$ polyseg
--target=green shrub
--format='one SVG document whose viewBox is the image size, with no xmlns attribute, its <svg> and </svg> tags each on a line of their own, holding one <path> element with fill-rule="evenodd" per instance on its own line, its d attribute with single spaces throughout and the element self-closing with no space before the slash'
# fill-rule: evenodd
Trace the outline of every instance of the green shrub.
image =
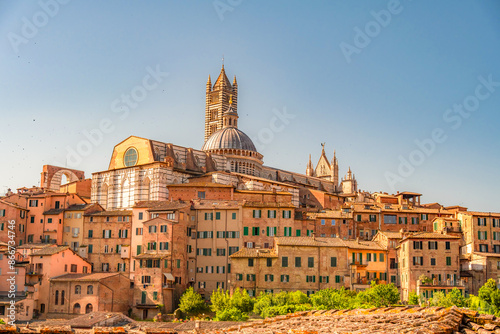
<svg viewBox="0 0 500 334">
<path fill-rule="evenodd" d="M 311 303 L 314 309 L 350 309 L 354 308 L 356 292 L 350 290 L 346 290 L 343 286 L 342 288 L 338 290 L 333 288 L 325 289 L 319 291 L 313 294 L 310 298 Z"/>
<path fill-rule="evenodd" d="M 214 319 L 216 321 L 244 321 L 248 320 L 248 314 L 243 312 L 240 309 L 232 307 L 223 310 L 217 311 L 216 316 Z"/>
<path fill-rule="evenodd" d="M 419 305 L 420 303 L 420 299 L 418 295 L 413 291 L 412 290 L 409 294 L 408 304 L 411 305 Z"/>
<path fill-rule="evenodd" d="M 197 314 L 203 312 L 206 308 L 206 304 L 201 295 L 195 292 L 191 286 L 183 294 L 180 299 L 179 309 L 183 312 L 189 315 Z"/>
<path fill-rule="evenodd" d="M 356 298 L 356 307 L 362 308 L 381 307 L 385 307 L 390 306 L 396 304 L 400 302 L 400 295 L 398 289 L 392 283 L 388 284 L 377 284 L 372 281 L 370 288 L 363 291 L 359 292 Z"/>
</svg>

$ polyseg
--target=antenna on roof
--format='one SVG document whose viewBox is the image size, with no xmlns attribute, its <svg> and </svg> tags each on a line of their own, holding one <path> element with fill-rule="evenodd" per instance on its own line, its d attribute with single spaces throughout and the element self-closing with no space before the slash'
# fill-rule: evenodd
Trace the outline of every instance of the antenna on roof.
<svg viewBox="0 0 500 334">
<path fill-rule="evenodd" d="M 222 55 L 222 68 L 224 68 L 224 55 Z"/>
</svg>

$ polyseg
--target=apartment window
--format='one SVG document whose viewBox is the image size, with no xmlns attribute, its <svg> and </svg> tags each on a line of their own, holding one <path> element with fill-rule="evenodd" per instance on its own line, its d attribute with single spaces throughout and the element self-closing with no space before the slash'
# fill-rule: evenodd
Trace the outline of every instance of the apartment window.
<svg viewBox="0 0 500 334">
<path fill-rule="evenodd" d="M 479 247 L 479 251 L 482 252 L 488 252 L 488 245 L 484 244 L 480 244 Z"/>
<path fill-rule="evenodd" d="M 249 227 L 244 227 L 243 230 L 243 234 L 244 236 L 248 236 L 249 234 Z"/>
<path fill-rule="evenodd" d="M 80 285 L 76 285 L 75 288 L 75 292 L 73 293 L 77 294 L 81 294 L 81 287 Z"/>
<path fill-rule="evenodd" d="M 156 244 L 157 246 L 156 242 L 151 242 L 149 243 L 148 244 L 148 250 L 156 250 Z"/>
<path fill-rule="evenodd" d="M 119 238 L 127 238 L 128 236 L 128 230 L 119 230 Z"/>
<path fill-rule="evenodd" d="M 243 279 L 243 274 L 236 274 L 236 280 L 238 281 L 242 281 Z"/>
<path fill-rule="evenodd" d="M 142 276 L 141 279 L 141 283 L 144 284 L 150 284 L 151 282 L 151 276 Z"/>
<path fill-rule="evenodd" d="M 268 258 L 266 262 L 267 262 L 267 267 L 272 267 L 272 259 L 270 258 Z"/>
<path fill-rule="evenodd" d="M 143 220 L 143 212 L 139 212 L 138 216 L 138 220 Z"/>
<path fill-rule="evenodd" d="M 283 213 L 283 218 L 291 218 L 291 210 L 284 210 Z"/>
<path fill-rule="evenodd" d="M 29 200 L 29 207 L 38 207 L 38 200 Z"/>
<path fill-rule="evenodd" d="M 216 212 L 216 220 L 220 220 L 221 218 L 221 212 Z"/>
<path fill-rule="evenodd" d="M 141 253 L 142 245 L 137 245 L 137 255 L 140 255 Z"/>
<path fill-rule="evenodd" d="M 252 235 L 254 236 L 258 236 L 259 234 L 260 228 L 258 227 L 252 227 Z"/>
<path fill-rule="evenodd" d="M 148 229 L 149 233 L 157 233 L 157 226 L 155 225 L 150 225 Z"/>
<path fill-rule="evenodd" d="M 218 256 L 225 256 L 226 252 L 226 249 L 222 248 L 218 248 L 220 249 L 217 249 L 216 254 Z"/>
<path fill-rule="evenodd" d="M 477 218 L 478 226 L 486 226 L 486 218 L 482 218 L 479 217 Z"/>
<path fill-rule="evenodd" d="M 419 250 L 423 249 L 422 244 L 423 244 L 422 241 L 413 241 L 413 249 L 418 250 Z"/>
<path fill-rule="evenodd" d="M 181 268 L 181 261 L 182 260 L 178 259 L 177 258 L 176 263 L 177 268 Z M 210 250 L 211 252 L 211 249 Z"/>
<path fill-rule="evenodd" d="M 253 218 L 261 218 L 261 210 L 253 210 Z"/>
<path fill-rule="evenodd" d="M 493 252 L 496 253 L 500 253 L 500 245 L 494 245 L 493 248 Z"/>
<path fill-rule="evenodd" d="M 246 280 L 249 281 L 255 281 L 256 279 L 256 275 L 254 274 L 247 274 Z"/>
<path fill-rule="evenodd" d="M 273 282 L 274 280 L 274 275 L 270 274 L 266 274 L 265 277 L 265 282 Z"/>
<path fill-rule="evenodd" d="M 30 218 L 30 223 L 34 223 L 35 222 L 35 218 L 36 217 L 32 216 Z"/>
<path fill-rule="evenodd" d="M 322 226 L 326 225 L 326 223 L 325 219 L 321 219 L 321 225 L 324 225 Z"/>
<path fill-rule="evenodd" d="M 299 268 L 300 266 L 301 268 L 301 257 L 295 257 L 295 267 Z"/>
<path fill-rule="evenodd" d="M 397 216 L 395 215 L 384 215 L 384 224 L 396 224 L 397 222 Z"/>
<path fill-rule="evenodd" d="M 413 265 L 423 265 L 423 257 L 413 257 Z"/>
<path fill-rule="evenodd" d="M 292 227 L 284 227 L 284 236 L 292 236 Z"/>
<path fill-rule="evenodd" d="M 332 219 L 331 222 L 331 226 L 335 226 L 336 224 L 336 223 L 335 219 Z"/>
<path fill-rule="evenodd" d="M 368 262 L 372 261 L 372 254 L 371 253 L 367 253 L 366 256 L 366 261 Z"/>
<path fill-rule="evenodd" d="M 160 242 L 159 245 L 160 246 L 159 250 L 169 250 L 169 243 L 167 242 Z"/>
<path fill-rule="evenodd" d="M 428 220 L 428 214 L 421 214 L 421 220 Z"/>
<path fill-rule="evenodd" d="M 481 240 L 487 240 L 487 231 L 478 231 L 478 239 Z"/>
<path fill-rule="evenodd" d="M 236 218 L 237 213 L 236 215 L 236 213 L 232 213 L 232 219 L 235 220 Z"/>
<path fill-rule="evenodd" d="M 229 256 L 235 253 L 239 250 L 239 247 L 229 247 L 229 251 L 228 254 Z"/>
<path fill-rule="evenodd" d="M 52 218 L 48 218 L 47 221 L 47 223 L 52 223 Z"/>
<path fill-rule="evenodd" d="M 276 210 L 268 210 L 268 218 L 276 218 Z"/>
<path fill-rule="evenodd" d="M 198 198 L 201 199 L 205 199 L 205 191 L 198 191 Z"/>
<path fill-rule="evenodd" d="M 284 283 L 289 282 L 289 275 L 281 275 L 280 277 L 280 281 Z"/>
<path fill-rule="evenodd" d="M 451 266 L 451 261 L 452 263 L 451 258 L 452 257 L 446 257 L 446 264 L 447 266 Z"/>
<path fill-rule="evenodd" d="M 77 271 L 77 265 L 75 264 L 71 264 L 71 268 L 70 270 L 72 273 L 76 273 Z"/>
<path fill-rule="evenodd" d="M 314 232 L 313 230 L 307 230 L 307 236 L 313 236 Z"/>
<path fill-rule="evenodd" d="M 370 214 L 369 217 L 369 221 L 372 222 L 376 222 L 376 215 Z"/>
<path fill-rule="evenodd" d="M 359 222 L 361 222 L 362 218 L 362 217 L 359 213 L 356 217 L 356 221 Z"/>
<path fill-rule="evenodd" d="M 206 221 L 211 220 L 213 220 L 213 213 L 207 213 L 209 212 L 205 213 L 205 219 Z"/>
<path fill-rule="evenodd" d="M 316 280 L 314 275 L 310 275 L 306 276 L 306 282 L 310 283 L 312 282 L 313 284 Z"/>
<path fill-rule="evenodd" d="M 288 267 L 288 257 L 282 257 L 282 267 Z"/>
<path fill-rule="evenodd" d="M 500 219 L 493 218 L 492 221 L 492 226 L 495 227 L 500 227 Z"/>
<path fill-rule="evenodd" d="M 429 241 L 428 244 L 428 249 L 431 250 L 437 250 L 438 248 L 438 242 L 436 241 Z"/>
<path fill-rule="evenodd" d="M 253 267 L 254 265 L 254 259 L 250 258 L 248 260 L 248 265 L 249 267 Z"/>
<path fill-rule="evenodd" d="M 103 238 L 111 238 L 111 230 L 103 230 Z"/>
<path fill-rule="evenodd" d="M 88 230 L 88 238 L 93 238 L 93 230 Z"/>
<path fill-rule="evenodd" d="M 308 257 L 308 266 L 309 268 L 313 268 L 314 266 L 314 257 Z"/>
<path fill-rule="evenodd" d="M 93 253 L 93 246 L 94 245 L 90 244 L 88 246 L 88 252 L 89 254 Z"/>
<path fill-rule="evenodd" d="M 3 210 L 0 210 L 0 217 L 5 217 L 5 209 L 1 209 Z"/>
<path fill-rule="evenodd" d="M 431 264 L 430 262 L 431 266 L 435 266 L 436 264 L 436 259 L 435 258 L 431 258 Z"/>
<path fill-rule="evenodd" d="M 296 236 L 300 237 L 301 235 L 301 231 L 302 230 L 298 229 L 296 231 Z"/>
<path fill-rule="evenodd" d="M 267 231 L 267 236 L 276 236 L 277 232 L 277 227 L 268 227 L 270 226 L 266 227 Z"/>
<path fill-rule="evenodd" d="M 160 228 L 160 232 L 165 233 L 167 232 L 167 225 L 161 225 Z"/>
<path fill-rule="evenodd" d="M 445 248 L 446 250 L 450 250 L 451 249 L 451 245 L 450 241 L 446 241 L 445 244 Z"/>
<path fill-rule="evenodd" d="M 331 267 L 337 267 L 337 257 L 331 257 L 331 262 L 330 260 L 331 264 Z"/>
</svg>

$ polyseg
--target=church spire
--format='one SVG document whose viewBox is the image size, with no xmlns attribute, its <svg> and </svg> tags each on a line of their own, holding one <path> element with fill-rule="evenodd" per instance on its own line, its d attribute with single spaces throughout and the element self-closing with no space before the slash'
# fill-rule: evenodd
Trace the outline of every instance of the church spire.
<svg viewBox="0 0 500 334">
<path fill-rule="evenodd" d="M 306 170 L 306 174 L 307 176 L 311 176 L 311 178 L 314 174 L 314 170 L 313 165 L 311 159 L 311 153 L 309 156 L 309 159 Z"/>
</svg>

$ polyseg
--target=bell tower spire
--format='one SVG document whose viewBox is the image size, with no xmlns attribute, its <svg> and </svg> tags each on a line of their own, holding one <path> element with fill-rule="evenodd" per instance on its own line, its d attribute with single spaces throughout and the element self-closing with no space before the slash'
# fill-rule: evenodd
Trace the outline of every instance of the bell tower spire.
<svg viewBox="0 0 500 334">
<path fill-rule="evenodd" d="M 204 142 L 215 132 L 223 128 L 224 124 L 223 116 L 224 112 L 228 111 L 231 106 L 232 112 L 237 114 L 237 98 L 238 92 L 236 80 L 235 76 L 232 85 L 226 74 L 224 66 L 224 59 L 223 57 L 221 70 L 219 75 L 212 87 L 210 76 L 207 83 L 206 96 L 205 125 L 205 131 Z M 229 103 L 232 98 L 231 105 Z"/>
</svg>

